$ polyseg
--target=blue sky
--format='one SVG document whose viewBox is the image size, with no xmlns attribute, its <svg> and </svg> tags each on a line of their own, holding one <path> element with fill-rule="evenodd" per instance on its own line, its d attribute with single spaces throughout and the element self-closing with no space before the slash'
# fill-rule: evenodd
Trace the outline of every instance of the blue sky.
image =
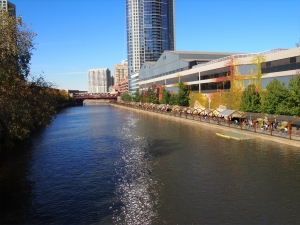
<svg viewBox="0 0 300 225">
<path fill-rule="evenodd" d="M 126 0 L 9 0 L 17 5 L 17 15 L 22 15 L 23 20 L 27 25 L 31 25 L 33 30 L 37 35 L 34 41 L 37 45 L 31 63 L 31 74 L 36 75 L 42 74 L 47 80 L 56 84 L 58 88 L 65 89 L 88 90 L 87 70 L 93 68 L 109 68 L 113 74 L 113 64 L 119 64 L 122 60 L 127 58 L 126 33 L 125 4 Z M 226 52 L 256 53 L 277 48 L 294 48 L 300 37 L 300 0 L 175 0 L 176 26 L 176 50 Z"/>
</svg>

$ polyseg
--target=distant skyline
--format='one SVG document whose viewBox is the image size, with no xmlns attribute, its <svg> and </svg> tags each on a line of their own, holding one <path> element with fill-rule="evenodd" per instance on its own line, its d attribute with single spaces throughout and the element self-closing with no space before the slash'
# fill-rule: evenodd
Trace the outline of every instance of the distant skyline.
<svg viewBox="0 0 300 225">
<path fill-rule="evenodd" d="M 48 81 L 55 83 L 59 89 L 69 89 L 88 90 L 88 70 L 94 68 L 109 68 L 113 75 L 114 64 L 120 64 L 122 60 L 127 59 L 126 20 L 126 0 L 15 0 L 11 0 L 16 6 L 16 15 L 22 15 L 23 20 L 38 36 L 33 40 L 37 44 L 31 62 L 31 74 L 36 75 L 42 74 Z M 235 52 L 254 53 L 279 48 L 295 48 L 300 36 L 300 0 L 175 0 L 176 50 L 218 52 Z"/>
</svg>

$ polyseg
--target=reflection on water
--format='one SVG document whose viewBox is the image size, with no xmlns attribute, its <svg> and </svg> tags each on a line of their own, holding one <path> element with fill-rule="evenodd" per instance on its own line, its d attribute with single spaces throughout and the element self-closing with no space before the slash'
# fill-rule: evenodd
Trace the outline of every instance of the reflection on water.
<svg viewBox="0 0 300 225">
<path fill-rule="evenodd" d="M 18 152 L 12 151 L 7 154 L 1 155 L 0 174 L 0 224 L 9 224 L 13 223 L 22 224 L 26 222 L 25 217 L 30 215 L 31 201 L 32 194 L 33 182 L 27 179 L 28 170 L 26 170 L 26 164 L 27 152 Z M 25 145 L 24 148 L 30 148 L 30 146 Z"/>
<path fill-rule="evenodd" d="M 157 217 L 157 213 L 155 209 L 158 200 L 159 184 L 151 175 L 152 171 L 152 156 L 147 151 L 149 147 L 149 141 L 140 136 L 139 136 L 131 131 L 136 129 L 137 120 L 130 117 L 128 117 L 120 132 L 120 136 L 123 137 L 123 142 L 119 144 L 120 153 L 120 157 L 116 164 L 116 174 L 118 178 L 116 192 L 119 200 L 122 204 L 120 211 L 116 210 L 114 212 L 114 222 L 122 224 L 152 224 L 154 219 Z"/>
<path fill-rule="evenodd" d="M 188 124 L 182 121 L 168 120 L 145 113 L 134 112 L 106 105 L 104 106 L 87 106 L 66 109 L 60 113 L 49 128 L 32 138 L 32 146 L 20 146 L 20 153 L 15 157 L 13 153 L 3 161 L 0 168 L 1 212 L 1 223 L 36 224 L 245 224 L 297 224 L 300 220 L 300 152 L 297 148 L 259 140 L 236 141 L 231 139 L 223 139 L 216 135 L 216 131 L 201 127 L 200 123 Z"/>
</svg>

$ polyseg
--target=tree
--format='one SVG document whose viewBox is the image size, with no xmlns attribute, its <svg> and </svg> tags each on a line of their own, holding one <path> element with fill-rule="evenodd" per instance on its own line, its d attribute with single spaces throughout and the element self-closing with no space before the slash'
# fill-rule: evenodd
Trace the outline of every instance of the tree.
<svg viewBox="0 0 300 225">
<path fill-rule="evenodd" d="M 174 94 L 171 94 L 169 102 L 170 105 L 178 105 L 178 101 L 177 94 L 173 93 Z"/>
<path fill-rule="evenodd" d="M 240 63 L 239 60 L 232 58 L 226 64 L 225 62 L 225 66 L 229 66 L 230 70 L 230 72 L 229 76 L 225 78 L 225 80 L 222 79 L 223 82 L 227 80 L 228 81 L 229 79 L 230 83 L 230 91 L 225 93 L 224 92 L 225 96 L 221 99 L 225 98 L 226 105 L 228 109 L 237 110 L 240 108 L 241 98 L 244 89 L 243 80 L 242 76 L 239 73 L 239 67 Z"/>
<path fill-rule="evenodd" d="M 158 99 L 157 94 L 156 85 L 151 85 L 153 86 L 149 88 L 147 94 L 147 102 L 150 103 L 156 104 L 158 103 Z"/>
<path fill-rule="evenodd" d="M 243 92 L 241 99 L 240 108 L 240 110 L 247 112 L 260 112 L 261 108 L 260 94 L 256 91 L 257 89 L 255 85 L 256 84 L 249 84 Z"/>
<path fill-rule="evenodd" d="M 288 109 L 289 115 L 296 116 L 300 116 L 300 77 L 299 75 L 295 78 L 291 78 L 289 82 L 289 93 L 287 99 L 287 107 Z"/>
<path fill-rule="evenodd" d="M 8 12 L 3 11 L 0 15 L 0 104 L 0 145 L 7 147 L 12 145 L 14 141 L 27 138 L 33 131 L 42 126 L 49 125 L 56 111 L 57 97 L 57 91 L 52 88 L 53 84 L 47 82 L 41 77 L 30 77 L 30 62 L 34 46 L 33 39 L 36 34 L 29 30 L 23 22 L 18 18 L 10 16 Z"/>
<path fill-rule="evenodd" d="M 266 91 L 261 92 L 262 96 L 262 107 L 261 105 L 262 112 L 266 113 L 275 114 L 287 115 L 288 113 L 287 101 L 289 93 L 288 89 L 286 88 L 284 83 L 280 83 L 277 79 L 275 79 L 269 83 L 266 88 Z"/>
<path fill-rule="evenodd" d="M 162 89 L 162 98 L 160 103 L 163 104 L 169 104 L 170 99 L 171 95 L 169 91 L 164 87 Z"/>
<path fill-rule="evenodd" d="M 178 87 L 177 102 L 179 106 L 189 106 L 189 94 L 187 85 L 185 85 L 183 81 L 180 81 L 178 85 Z"/>
<path fill-rule="evenodd" d="M 136 91 L 133 96 L 132 100 L 135 102 L 140 102 L 142 97 L 140 93 L 139 88 L 137 88 Z"/>
<path fill-rule="evenodd" d="M 121 100 L 127 102 L 131 102 L 132 101 L 132 97 L 129 93 L 125 92 L 121 94 Z"/>
<path fill-rule="evenodd" d="M 8 13 L 9 12 L 2 11 L 0 17 L 0 70 L 1 80 L 10 81 L 16 77 L 21 79 L 25 79 L 29 76 L 30 72 L 30 62 L 32 54 L 34 47 L 33 39 L 36 35 L 34 32 L 27 28 L 26 24 L 24 24 L 20 18 L 16 18 Z"/>
<path fill-rule="evenodd" d="M 244 87 L 241 81 L 239 80 L 233 80 L 233 82 L 231 84 L 230 91 L 225 93 L 225 97 L 226 105 L 228 109 L 237 110 L 240 108 L 241 100 L 242 95 Z"/>
<path fill-rule="evenodd" d="M 61 90 L 55 89 L 56 93 L 53 94 L 56 95 L 56 99 L 57 103 L 64 103 L 70 101 L 70 97 L 67 91 L 63 90 Z"/>
<path fill-rule="evenodd" d="M 257 88 L 257 92 L 261 92 L 262 88 L 261 83 L 262 76 L 266 75 L 262 73 L 261 64 L 265 62 L 266 62 L 266 57 L 263 55 L 257 55 L 252 58 L 251 63 L 255 65 L 256 67 L 252 72 L 254 75 L 254 81 Z"/>
</svg>

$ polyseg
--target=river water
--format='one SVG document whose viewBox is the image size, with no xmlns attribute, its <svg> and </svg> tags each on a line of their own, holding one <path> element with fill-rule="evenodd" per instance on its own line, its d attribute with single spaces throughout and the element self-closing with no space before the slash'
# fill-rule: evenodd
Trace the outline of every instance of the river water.
<svg viewBox="0 0 300 225">
<path fill-rule="evenodd" d="M 215 130 L 201 127 L 201 123 L 188 124 L 183 121 L 175 121 L 144 113 L 107 105 L 85 105 L 81 107 L 69 108 L 61 111 L 51 125 L 32 138 L 31 143 L 19 147 L 18 154 L 10 154 L 1 164 L 0 172 L 1 190 L 1 223 L 38 224 L 193 224 L 298 224 L 300 220 L 300 149 L 275 143 L 258 140 L 239 141 L 218 137 Z"/>
</svg>

